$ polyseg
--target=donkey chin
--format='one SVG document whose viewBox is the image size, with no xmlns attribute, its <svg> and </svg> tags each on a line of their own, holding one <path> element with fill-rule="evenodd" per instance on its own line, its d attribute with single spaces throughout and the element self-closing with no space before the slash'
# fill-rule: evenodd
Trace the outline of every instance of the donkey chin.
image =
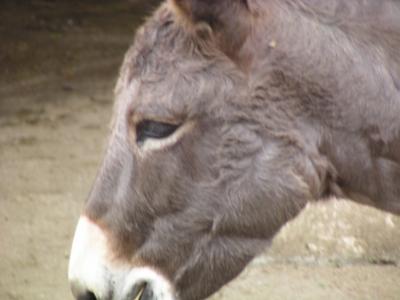
<svg viewBox="0 0 400 300">
<path fill-rule="evenodd" d="M 82 216 L 79 221 L 76 230 L 72 246 L 68 272 L 68 277 L 71 284 L 71 289 L 75 298 L 79 300 L 134 300 L 138 299 L 143 300 L 177 300 L 173 287 L 167 279 L 159 272 L 153 268 L 147 266 L 135 267 L 131 268 L 125 265 L 114 262 L 110 258 L 106 237 L 101 228 L 86 217 Z"/>
</svg>

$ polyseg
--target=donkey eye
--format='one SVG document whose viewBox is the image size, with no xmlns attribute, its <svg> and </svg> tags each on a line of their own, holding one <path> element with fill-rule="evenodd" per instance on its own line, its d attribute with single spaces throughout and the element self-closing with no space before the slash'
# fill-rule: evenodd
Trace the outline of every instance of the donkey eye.
<svg viewBox="0 0 400 300">
<path fill-rule="evenodd" d="M 160 139 L 168 137 L 172 134 L 178 129 L 180 125 L 168 123 L 154 121 L 148 120 L 142 120 L 136 127 L 136 143 L 143 143 L 146 139 L 150 138 L 155 139 Z"/>
</svg>

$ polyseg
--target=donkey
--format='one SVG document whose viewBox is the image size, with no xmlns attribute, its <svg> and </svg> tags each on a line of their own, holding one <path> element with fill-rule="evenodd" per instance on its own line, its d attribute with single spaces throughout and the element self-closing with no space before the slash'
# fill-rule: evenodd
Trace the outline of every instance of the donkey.
<svg viewBox="0 0 400 300">
<path fill-rule="evenodd" d="M 69 278 L 75 299 L 122 300 L 177 300 L 204 299 L 237 276 L 252 259 L 265 249 L 282 226 L 297 215 L 307 203 L 331 196 L 345 197 L 400 215 L 400 0 L 218 0 L 166 0 L 137 33 L 133 45 L 126 54 L 115 91 L 116 98 L 112 128 L 104 160 L 77 226 L 69 264 Z"/>
</svg>

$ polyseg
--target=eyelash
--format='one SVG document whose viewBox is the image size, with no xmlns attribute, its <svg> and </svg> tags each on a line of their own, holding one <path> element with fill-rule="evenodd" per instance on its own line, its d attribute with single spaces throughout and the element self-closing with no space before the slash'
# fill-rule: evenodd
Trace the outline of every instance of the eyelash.
<svg viewBox="0 0 400 300">
<path fill-rule="evenodd" d="M 143 144 L 148 138 L 155 139 L 162 139 L 167 137 L 173 134 L 180 126 L 180 124 L 174 124 L 168 123 L 149 120 L 143 120 L 136 125 L 136 143 Z"/>
</svg>

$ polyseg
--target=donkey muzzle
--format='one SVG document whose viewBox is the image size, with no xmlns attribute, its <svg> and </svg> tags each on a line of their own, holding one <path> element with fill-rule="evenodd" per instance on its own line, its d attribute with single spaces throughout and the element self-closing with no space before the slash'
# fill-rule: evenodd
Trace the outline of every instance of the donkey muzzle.
<svg viewBox="0 0 400 300">
<path fill-rule="evenodd" d="M 176 300 L 172 286 L 168 280 L 159 272 L 153 268 L 144 266 L 140 267 L 131 266 L 126 263 L 112 261 L 108 244 L 107 238 L 102 229 L 88 218 L 82 215 L 78 223 L 73 241 L 69 264 L 68 277 L 73 295 L 78 300 Z"/>
</svg>

